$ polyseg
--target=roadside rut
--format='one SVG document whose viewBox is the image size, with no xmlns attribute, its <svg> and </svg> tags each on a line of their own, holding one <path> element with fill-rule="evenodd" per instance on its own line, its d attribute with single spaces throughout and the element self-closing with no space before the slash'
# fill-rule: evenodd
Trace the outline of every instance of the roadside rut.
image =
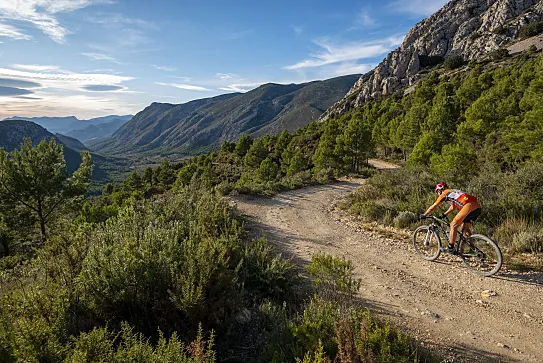
<svg viewBox="0 0 543 363">
<path fill-rule="evenodd" d="M 282 193 L 272 198 L 238 196 L 234 198 L 238 211 L 246 217 L 248 227 L 254 236 L 265 235 L 278 250 L 293 258 L 298 265 L 309 263 L 312 254 L 318 251 L 346 257 L 355 263 L 357 277 L 363 279 L 359 296 L 361 303 L 379 317 L 384 318 L 428 346 L 438 349 L 456 361 L 483 362 L 543 362 L 543 277 L 539 274 L 523 274 L 504 272 L 493 278 L 480 277 L 469 271 L 455 258 L 441 257 L 435 262 L 423 261 L 416 253 L 408 239 L 384 237 L 378 233 L 358 228 L 352 218 L 341 213 L 333 207 L 337 202 L 356 190 L 364 180 L 355 179 L 330 185 L 313 187 Z M 481 292 L 485 290 L 493 290 L 499 295 L 482 299 Z"/>
</svg>

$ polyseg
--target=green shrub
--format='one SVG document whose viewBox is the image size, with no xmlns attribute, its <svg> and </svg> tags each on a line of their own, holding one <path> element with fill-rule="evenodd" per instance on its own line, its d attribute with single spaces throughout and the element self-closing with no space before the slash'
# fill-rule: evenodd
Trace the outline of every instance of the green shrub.
<svg viewBox="0 0 543 363">
<path fill-rule="evenodd" d="M 394 218 L 393 223 L 396 228 L 406 228 L 410 226 L 417 221 L 418 221 L 418 216 L 414 213 L 410 211 L 402 211 Z"/>
<path fill-rule="evenodd" d="M 293 299 L 295 291 L 295 285 L 297 281 L 297 274 L 294 265 L 290 260 L 283 258 L 281 254 L 275 254 L 272 247 L 268 243 L 266 239 L 261 238 L 250 243 L 245 247 L 243 255 L 243 264 L 240 271 L 241 279 L 244 283 L 245 288 L 251 292 L 251 296 L 256 299 L 272 299 L 278 303 L 282 303 L 286 301 L 290 303 Z"/>
<path fill-rule="evenodd" d="M 121 329 L 121 333 L 117 335 L 109 331 L 105 328 L 95 329 L 88 333 L 83 333 L 74 340 L 73 349 L 67 357 L 66 362 L 80 363 L 93 362 L 108 362 L 117 363 L 132 362 L 167 363 L 171 362 L 190 363 L 215 363 L 215 353 L 213 349 L 213 334 L 208 341 L 204 341 L 200 330 L 195 340 L 187 346 L 180 341 L 175 332 L 168 340 L 161 334 L 155 347 L 143 335 L 135 333 L 129 325 L 124 323 Z"/>
<path fill-rule="evenodd" d="M 537 22 L 529 23 L 520 30 L 519 35 L 520 39 L 525 39 L 530 37 L 535 36 L 541 33 L 543 33 L 543 21 L 539 21 Z"/>
<path fill-rule="evenodd" d="M 543 252 L 543 230 L 529 230 L 525 231 L 522 231 L 515 235 L 511 244 L 512 251 L 517 252 L 524 252 L 539 253 Z"/>
<path fill-rule="evenodd" d="M 312 279 L 315 289 L 329 298 L 339 298 L 343 295 L 353 297 L 358 291 L 362 280 L 353 278 L 354 265 L 343 257 L 341 258 L 321 253 L 317 253 L 312 256 L 311 263 L 306 267 Z"/>
<path fill-rule="evenodd" d="M 501 48 L 490 52 L 490 56 L 492 60 L 497 61 L 499 61 L 508 57 L 509 55 L 509 51 L 505 48 Z"/>
<path fill-rule="evenodd" d="M 447 58 L 444 63 L 444 67 L 448 70 L 453 70 L 458 68 L 464 65 L 465 62 L 463 57 L 459 55 L 458 55 Z"/>
</svg>

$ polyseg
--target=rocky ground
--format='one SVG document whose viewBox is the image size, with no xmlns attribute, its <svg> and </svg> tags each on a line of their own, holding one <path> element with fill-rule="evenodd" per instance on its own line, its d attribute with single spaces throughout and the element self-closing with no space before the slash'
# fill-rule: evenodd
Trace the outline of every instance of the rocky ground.
<svg viewBox="0 0 543 363">
<path fill-rule="evenodd" d="M 471 272 L 454 256 L 441 257 L 435 262 L 423 261 L 415 252 L 408 232 L 399 233 L 377 228 L 370 228 L 337 209 L 337 202 L 357 189 L 364 180 L 354 179 L 280 194 L 272 198 L 238 196 L 231 200 L 246 218 L 250 229 L 255 236 L 263 234 L 281 251 L 291 256 L 300 266 L 308 263 L 313 253 L 319 251 L 348 258 L 355 264 L 357 276 L 363 281 L 359 295 L 360 303 L 379 317 L 386 319 L 427 346 L 440 351 L 453 361 L 464 362 L 543 362 L 543 275 L 505 270 L 492 278 L 481 277 Z M 486 289 L 495 292 L 496 296 L 481 295 Z"/>
</svg>

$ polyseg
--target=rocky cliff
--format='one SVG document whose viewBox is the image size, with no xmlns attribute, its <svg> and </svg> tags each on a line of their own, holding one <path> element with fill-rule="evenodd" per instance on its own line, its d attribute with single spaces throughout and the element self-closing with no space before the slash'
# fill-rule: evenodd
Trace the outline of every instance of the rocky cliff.
<svg viewBox="0 0 543 363">
<path fill-rule="evenodd" d="M 452 0 L 439 11 L 419 23 L 408 32 L 401 46 L 392 52 L 373 70 L 361 76 L 344 98 L 329 109 L 321 117 L 321 121 L 335 115 L 341 115 L 353 107 L 360 107 L 366 100 L 384 95 L 390 95 L 402 88 L 413 85 L 423 76 L 419 72 L 426 66 L 437 63 L 453 56 L 462 56 L 466 61 L 483 57 L 488 53 L 510 44 L 517 39 L 521 29 L 529 23 L 541 21 L 543 17 L 543 1 L 539 0 Z"/>
</svg>

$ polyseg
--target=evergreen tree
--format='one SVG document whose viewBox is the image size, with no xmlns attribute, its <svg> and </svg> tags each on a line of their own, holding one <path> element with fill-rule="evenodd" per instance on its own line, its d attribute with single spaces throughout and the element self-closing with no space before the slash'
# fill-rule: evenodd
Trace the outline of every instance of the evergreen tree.
<svg viewBox="0 0 543 363">
<path fill-rule="evenodd" d="M 20 151 L 15 150 L 9 154 L 0 148 L 0 197 L 7 203 L 13 206 L 23 206 L 32 212 L 37 218 L 39 223 L 42 241 L 46 241 L 47 235 L 46 224 L 61 206 L 73 198 L 84 194 L 90 181 L 92 169 L 91 155 L 85 151 L 81 152 L 82 161 L 79 167 L 70 178 L 67 172 L 63 151 L 63 146 L 58 144 L 53 138 L 48 142 L 44 140 L 34 148 L 30 138 L 25 138 Z"/>
</svg>

